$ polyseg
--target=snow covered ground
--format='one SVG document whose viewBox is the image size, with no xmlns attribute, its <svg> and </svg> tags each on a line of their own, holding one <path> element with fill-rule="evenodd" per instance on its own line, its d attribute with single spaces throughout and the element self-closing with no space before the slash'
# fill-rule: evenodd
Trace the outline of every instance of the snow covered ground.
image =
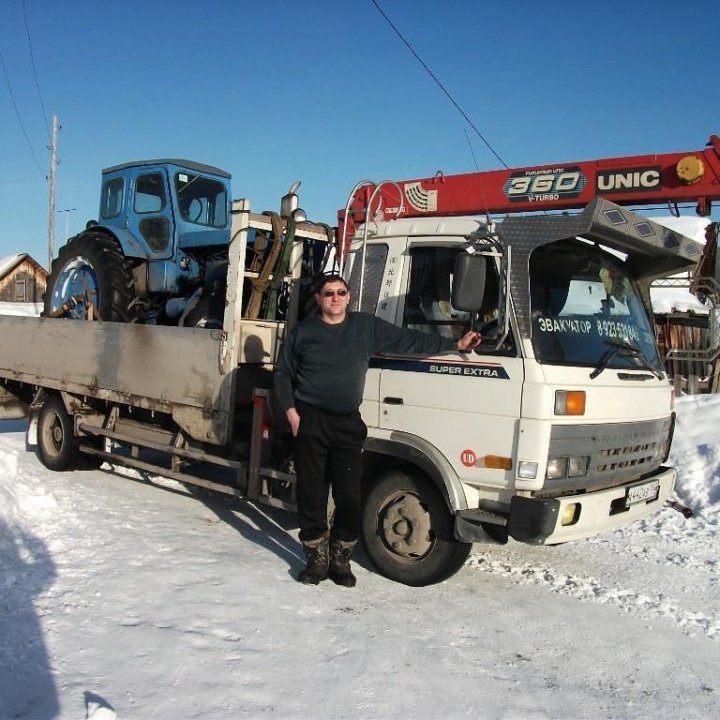
<svg viewBox="0 0 720 720">
<path fill-rule="evenodd" d="M 176 718 L 654 718 L 714 718 L 720 716 L 720 561 L 718 557 L 720 396 L 694 396 L 678 400 L 679 420 L 671 459 L 681 467 L 676 497 L 697 513 L 690 521 L 669 507 L 645 521 L 592 540 L 552 548 L 480 543 L 461 572 L 440 585 L 413 590 L 375 575 L 361 556 L 356 589 L 348 589 L 326 582 L 317 587 L 300 586 L 292 577 L 303 564 L 292 517 L 208 494 L 190 494 L 175 482 L 147 483 L 104 470 L 53 474 L 42 467 L 26 441 L 24 421 L 0 421 L 0 718 L 8 718 Z"/>
</svg>

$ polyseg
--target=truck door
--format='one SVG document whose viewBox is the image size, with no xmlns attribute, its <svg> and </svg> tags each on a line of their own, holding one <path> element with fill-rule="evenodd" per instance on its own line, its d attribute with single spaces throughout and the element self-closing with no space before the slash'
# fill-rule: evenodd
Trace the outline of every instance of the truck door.
<svg viewBox="0 0 720 720">
<path fill-rule="evenodd" d="M 149 259 L 165 259 L 173 257 L 175 228 L 167 176 L 164 168 L 157 166 L 142 166 L 132 170 L 130 179 L 130 191 L 128 201 L 128 228 L 133 235 L 146 245 Z"/>
<path fill-rule="evenodd" d="M 379 384 L 379 424 L 381 428 L 409 433 L 428 441 L 443 454 L 465 482 L 501 487 L 512 486 L 515 468 L 508 468 L 516 448 L 523 378 L 523 363 L 512 343 L 499 354 L 492 343 L 487 343 L 478 350 L 465 354 L 454 352 L 433 357 L 383 355 L 374 359 L 373 366 L 381 368 Z M 469 316 L 453 309 L 450 300 L 455 257 L 462 248 L 430 246 L 420 238 L 407 244 L 402 286 L 408 288 L 397 308 L 397 324 L 457 339 L 468 327 Z M 485 304 L 481 312 L 490 322 L 497 309 L 497 276 L 493 266 L 489 265 Z M 505 458 L 500 464 L 496 458 Z"/>
<path fill-rule="evenodd" d="M 349 258 L 350 271 L 348 277 L 350 287 L 355 290 L 351 293 L 351 309 L 375 314 L 384 319 L 394 323 L 397 315 L 398 296 L 400 285 L 400 276 L 399 269 L 402 265 L 404 245 L 399 243 L 391 246 L 383 242 L 369 243 L 365 253 L 365 271 L 363 275 L 363 284 L 362 301 L 359 292 L 362 262 L 362 252 L 352 253 Z M 368 427 L 378 427 L 380 368 L 372 361 L 367 373 L 361 412 L 364 420 Z"/>
</svg>

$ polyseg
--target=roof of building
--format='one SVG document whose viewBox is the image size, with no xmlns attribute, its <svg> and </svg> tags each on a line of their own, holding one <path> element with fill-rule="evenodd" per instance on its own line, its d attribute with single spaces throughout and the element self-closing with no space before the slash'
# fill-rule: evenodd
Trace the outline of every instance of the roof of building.
<svg viewBox="0 0 720 720">
<path fill-rule="evenodd" d="M 0 258 L 0 279 L 12 271 L 25 260 L 28 260 L 39 268 L 47 275 L 47 271 L 33 258 L 27 253 L 19 253 L 14 255 Z"/>
<path fill-rule="evenodd" d="M 16 267 L 28 254 L 20 253 L 15 255 L 6 257 L 4 258 L 0 258 L 0 278 L 6 274 Z"/>
</svg>

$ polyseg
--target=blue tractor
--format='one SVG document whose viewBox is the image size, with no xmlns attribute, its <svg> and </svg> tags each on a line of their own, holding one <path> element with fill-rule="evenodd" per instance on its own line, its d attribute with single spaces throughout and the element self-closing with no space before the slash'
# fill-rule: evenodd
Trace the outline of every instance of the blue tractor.
<svg viewBox="0 0 720 720">
<path fill-rule="evenodd" d="M 162 159 L 128 163 L 103 169 L 99 221 L 89 221 L 85 230 L 68 240 L 53 263 L 44 300 L 44 316 L 162 324 L 180 324 L 211 327 L 222 326 L 226 269 L 231 230 L 230 174 L 217 168 L 185 160 Z M 192 312 L 188 314 L 188 299 L 193 297 Z"/>
</svg>

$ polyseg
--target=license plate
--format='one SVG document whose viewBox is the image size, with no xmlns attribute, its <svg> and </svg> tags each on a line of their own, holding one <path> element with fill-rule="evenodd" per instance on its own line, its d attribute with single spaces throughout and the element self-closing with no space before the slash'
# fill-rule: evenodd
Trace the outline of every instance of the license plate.
<svg viewBox="0 0 720 720">
<path fill-rule="evenodd" d="M 639 503 L 655 500 L 659 495 L 659 480 L 654 480 L 649 482 L 628 488 L 626 499 L 626 507 Z"/>
</svg>

